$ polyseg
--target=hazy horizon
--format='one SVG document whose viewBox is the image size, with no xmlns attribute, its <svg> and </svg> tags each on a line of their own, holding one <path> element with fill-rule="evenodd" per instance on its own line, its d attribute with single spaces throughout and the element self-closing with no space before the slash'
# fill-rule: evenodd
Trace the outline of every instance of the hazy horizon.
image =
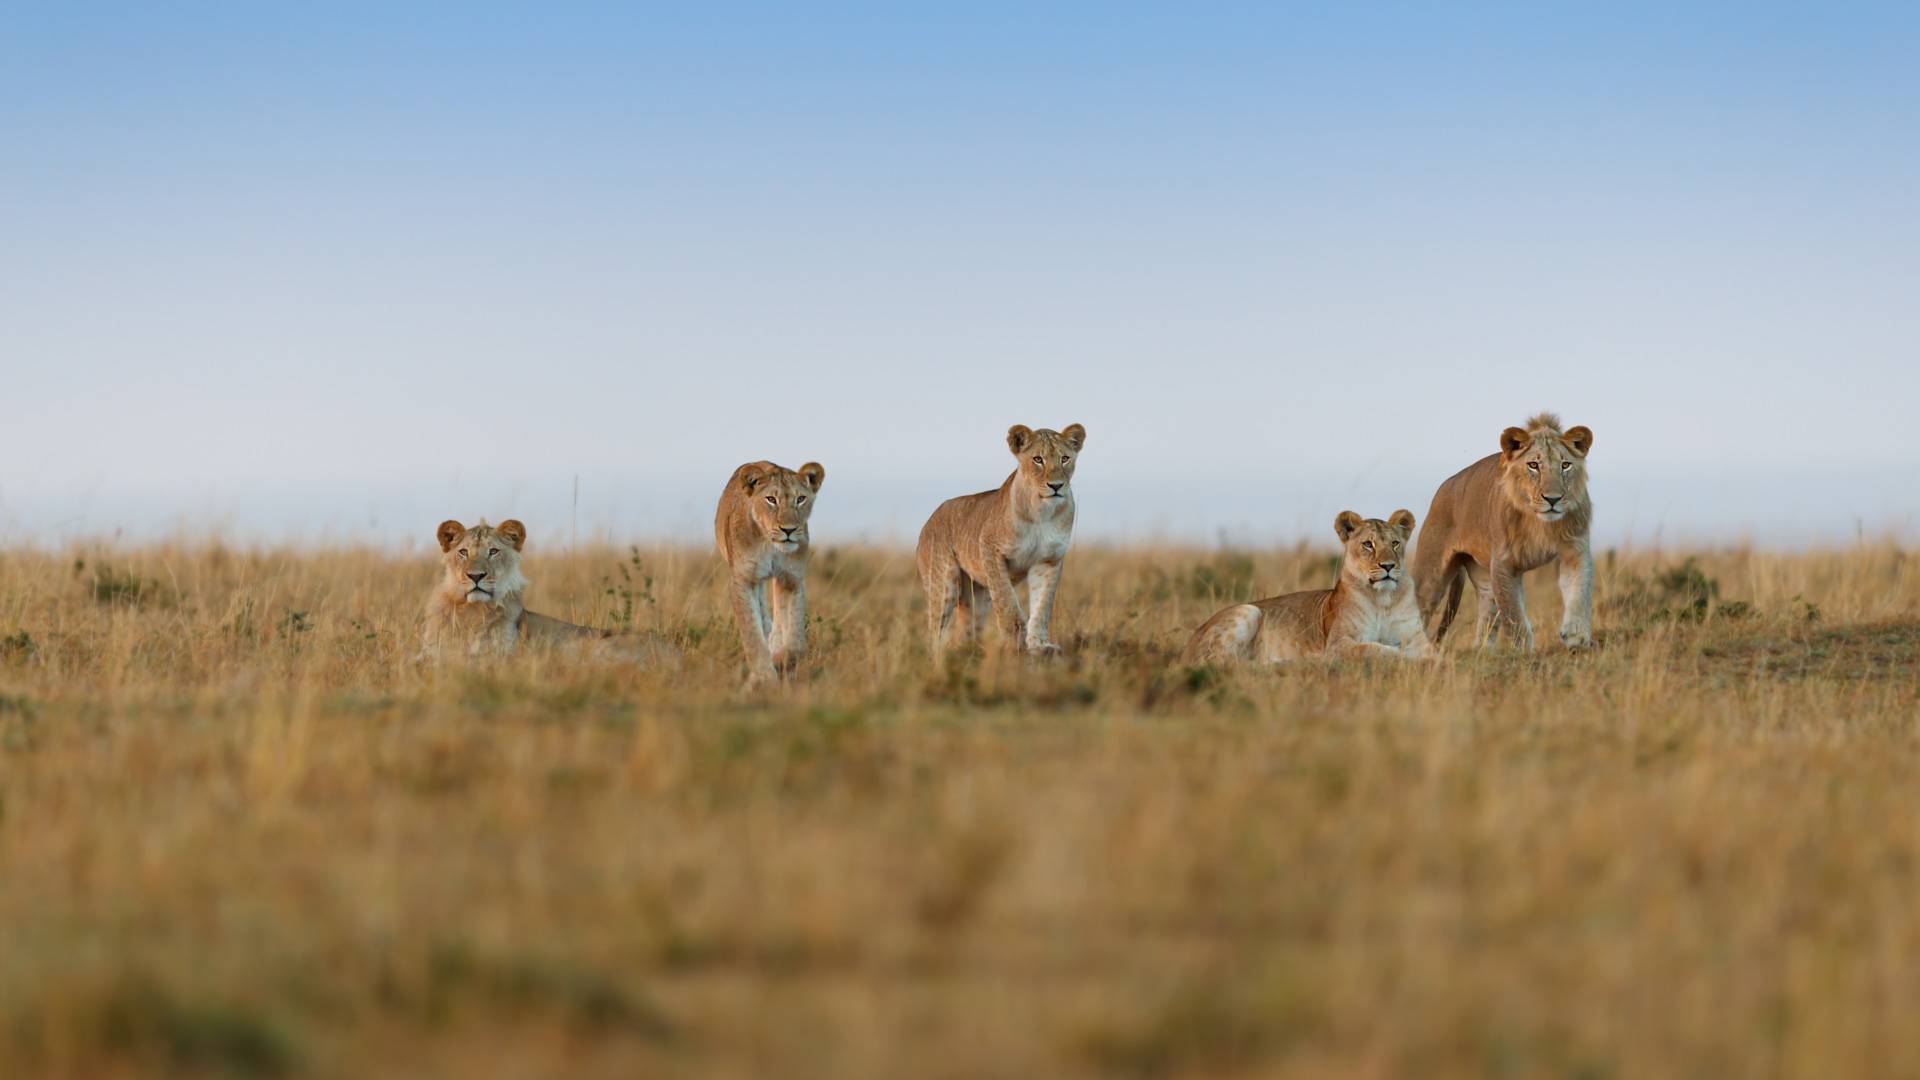
<svg viewBox="0 0 1920 1080">
<path fill-rule="evenodd" d="M 1423 512 L 1438 481 L 1491 449 L 1499 430 L 1547 407 L 1593 429 L 1598 541 L 1742 539 L 1773 547 L 1916 534 L 1920 456 L 1903 425 L 1919 395 L 1919 10 L 1880 4 L 1807 10 L 1785 5 L 1276 9 L 986 5 L 938 14 L 882 6 L 663 8 L 425 6 L 61 8 L 16 13 L 0 49 L 0 217 L 8 288 L 1 290 L 0 543 L 56 545 L 80 536 L 152 536 L 217 521 L 236 537 L 423 541 L 440 518 L 521 515 L 537 542 L 572 530 L 575 476 L 583 535 L 700 541 L 721 482 L 741 460 L 825 463 L 819 537 L 907 542 L 941 498 L 994 486 L 1011 466 L 1000 439 L 1009 423 L 1090 428 L 1078 489 L 1082 538 L 1326 542 L 1337 510 Z"/>
<path fill-rule="evenodd" d="M 78 495 L 38 504 L 35 518 L 0 498 L 0 546 L 56 547 L 101 541 L 207 540 L 250 546 L 350 544 L 402 549 L 429 549 L 438 521 L 519 518 L 530 527 L 530 550 L 558 550 L 574 544 L 711 544 L 713 510 L 724 475 L 709 484 L 663 479 L 582 476 L 576 505 L 572 478 L 454 478 L 443 494 L 388 484 L 349 488 L 204 492 L 196 496 Z M 1306 543 L 1334 547 L 1332 519 L 1343 508 L 1379 517 L 1403 507 L 1424 518 L 1432 490 L 1413 498 L 1395 497 L 1415 484 L 1364 466 L 1318 480 L 1306 476 L 1257 489 L 1252 498 L 1168 486 L 1135 498 L 1123 477 L 1100 477 L 1088 466 L 1075 480 L 1080 508 L 1076 535 L 1082 542 L 1254 547 Z M 1591 485 L 1597 508 L 1594 537 L 1598 546 L 1631 549 L 1749 546 L 1772 550 L 1800 550 L 1887 541 L 1911 543 L 1918 523 L 1913 517 L 1857 514 L 1812 474 L 1791 474 L 1790 490 L 1771 506 L 1758 501 L 1778 495 L 1770 481 L 1723 483 L 1706 505 L 1725 508 L 1750 498 L 1752 504 L 1718 522 L 1700 511 L 1692 478 L 1599 475 Z M 812 526 L 816 545 L 850 543 L 911 547 L 926 515 L 944 498 L 995 486 L 994 480 L 949 476 L 944 487 L 920 478 L 885 481 L 844 499 L 831 470 Z"/>
</svg>

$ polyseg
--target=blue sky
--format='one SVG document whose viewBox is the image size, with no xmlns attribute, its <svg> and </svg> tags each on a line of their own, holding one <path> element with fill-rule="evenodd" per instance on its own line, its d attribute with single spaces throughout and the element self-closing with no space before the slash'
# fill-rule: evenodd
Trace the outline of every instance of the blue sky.
<svg viewBox="0 0 1920 1080">
<path fill-rule="evenodd" d="M 855 6 L 57 5 L 12 12 L 0 37 L 0 432 L 0 539 L 21 542 L 217 526 L 250 535 L 425 540 L 441 516 L 571 520 L 578 476 L 581 528 L 614 538 L 702 535 L 721 481 L 743 459 L 827 464 L 821 535 L 908 539 L 934 503 L 1006 475 L 1005 426 L 1087 424 L 1090 444 L 1077 483 L 1089 535 L 1323 539 L 1338 509 L 1423 511 L 1438 480 L 1492 448 L 1498 430 L 1545 406 L 1594 428 L 1599 530 L 1614 541 L 1740 536 L 1784 544 L 1913 530 L 1920 512 L 1908 418 L 1919 395 L 1920 9 L 1887 5 L 1060 5 Z"/>
</svg>

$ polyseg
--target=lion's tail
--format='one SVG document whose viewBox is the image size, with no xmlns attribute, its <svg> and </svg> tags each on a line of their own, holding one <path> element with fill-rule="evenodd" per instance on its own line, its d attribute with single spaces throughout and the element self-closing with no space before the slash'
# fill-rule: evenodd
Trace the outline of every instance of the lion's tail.
<svg viewBox="0 0 1920 1080">
<path fill-rule="evenodd" d="M 1438 623 L 1431 625 L 1431 641 L 1436 646 L 1442 641 L 1458 611 L 1467 576 L 1463 567 L 1456 566 L 1449 569 L 1440 584 L 1438 604 L 1440 611 Z M 1426 622 L 1432 623 L 1430 611 Z"/>
</svg>

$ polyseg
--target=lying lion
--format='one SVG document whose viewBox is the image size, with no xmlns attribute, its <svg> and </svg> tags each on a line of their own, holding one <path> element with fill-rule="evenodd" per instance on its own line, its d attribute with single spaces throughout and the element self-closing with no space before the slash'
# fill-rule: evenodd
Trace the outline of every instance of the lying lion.
<svg viewBox="0 0 1920 1080">
<path fill-rule="evenodd" d="M 1183 658 L 1188 665 L 1242 661 L 1277 662 L 1321 657 L 1336 658 L 1388 657 L 1422 660 L 1436 656 L 1427 639 L 1413 590 L 1407 580 L 1404 549 L 1414 526 L 1414 515 L 1402 508 L 1383 521 L 1344 511 L 1334 521 L 1345 552 L 1334 588 L 1306 591 L 1235 605 L 1216 613 L 1192 635 Z"/>
<path fill-rule="evenodd" d="M 522 597 L 529 583 L 521 572 L 520 557 L 527 533 L 521 521 L 509 519 L 494 527 L 483 522 L 469 529 L 456 520 L 443 521 L 435 534 L 443 553 L 443 576 L 428 600 L 424 614 L 422 659 L 433 660 L 456 654 L 471 657 L 509 655 L 523 644 L 581 649 L 602 658 L 672 666 L 679 664 L 679 651 L 656 635 L 632 635 L 578 625 L 526 610 Z"/>
</svg>

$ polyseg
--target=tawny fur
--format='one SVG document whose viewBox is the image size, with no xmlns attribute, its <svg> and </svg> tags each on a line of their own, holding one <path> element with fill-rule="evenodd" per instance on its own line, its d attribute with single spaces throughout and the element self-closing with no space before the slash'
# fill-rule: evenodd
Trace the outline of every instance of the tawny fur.
<svg viewBox="0 0 1920 1080">
<path fill-rule="evenodd" d="M 1183 656 L 1188 665 L 1253 661 L 1278 662 L 1315 658 L 1358 658 L 1385 657 L 1424 660 L 1434 656 L 1424 631 L 1413 589 L 1407 579 L 1404 549 L 1412 534 L 1414 515 L 1402 508 L 1385 520 L 1364 518 L 1349 510 L 1335 517 L 1335 529 L 1343 544 L 1343 561 L 1334 587 L 1284 595 L 1229 607 L 1215 614 L 1192 635 Z"/>
<path fill-rule="evenodd" d="M 1522 575 L 1556 560 L 1563 607 L 1559 638 L 1570 649 L 1591 646 L 1594 567 L 1590 539 L 1592 506 L 1587 490 L 1587 460 L 1594 434 L 1583 425 L 1562 430 L 1558 416 L 1542 412 L 1523 427 L 1507 428 L 1500 436 L 1500 452 L 1479 460 L 1440 484 L 1419 535 L 1413 574 L 1424 618 L 1437 645 L 1453 622 L 1466 584 L 1473 585 L 1480 605 L 1475 640 L 1484 645 L 1503 634 L 1525 649 L 1533 646 L 1532 630 L 1525 611 Z"/>
<path fill-rule="evenodd" d="M 715 530 L 717 547 L 729 569 L 729 598 L 741 639 L 750 685 L 760 685 L 776 680 L 780 672 L 795 669 L 806 654 L 805 574 L 810 547 L 809 522 L 825 470 L 813 461 L 791 471 L 766 460 L 740 465 L 729 478 L 716 509 Z"/>
<path fill-rule="evenodd" d="M 424 608 L 421 659 L 432 660 L 462 656 L 472 658 L 510 655 L 523 645 L 582 649 L 596 657 L 670 666 L 679 663 L 678 650 L 656 635 L 618 635 L 610 631 L 577 625 L 525 609 L 524 592 L 530 584 L 521 572 L 521 554 L 527 531 L 519 520 L 508 519 L 493 527 L 483 522 L 470 529 L 453 520 L 444 521 L 435 532 L 442 551 L 442 575 Z"/>
<path fill-rule="evenodd" d="M 978 635 L 996 611 L 1003 642 L 1034 654 L 1059 653 L 1049 634 L 1054 597 L 1071 540 L 1075 511 L 1071 480 L 1087 435 L 1084 426 L 1075 423 L 1060 431 L 1015 425 L 1008 430 L 1007 444 L 1018 465 L 998 489 L 950 499 L 938 506 L 920 532 L 916 558 L 926 600 L 930 650 L 937 656 L 950 644 L 955 630 L 962 636 Z M 1024 610 L 1015 589 L 1026 581 L 1029 601 Z"/>
</svg>

